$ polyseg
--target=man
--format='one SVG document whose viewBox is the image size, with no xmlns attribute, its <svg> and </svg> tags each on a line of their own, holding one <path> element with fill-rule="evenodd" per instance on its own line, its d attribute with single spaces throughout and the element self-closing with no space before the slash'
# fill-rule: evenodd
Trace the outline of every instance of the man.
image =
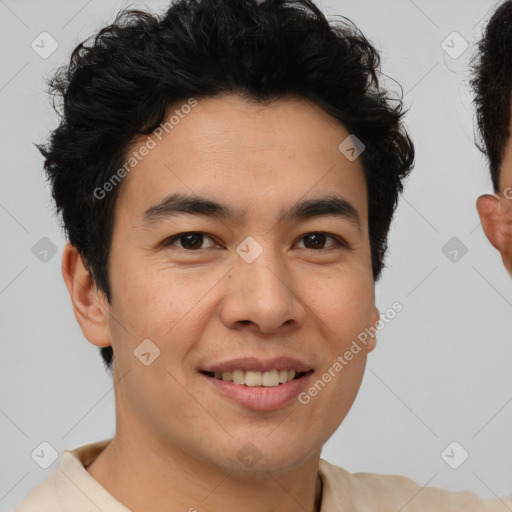
<svg viewBox="0 0 512 512">
<path fill-rule="evenodd" d="M 135 10 L 123 14 L 92 41 L 75 49 L 69 68 L 58 73 L 53 89 L 64 98 L 63 120 L 42 152 L 55 199 L 69 238 L 61 265 L 77 319 L 87 340 L 101 348 L 106 366 L 113 371 L 116 397 L 116 437 L 64 452 L 59 468 L 19 506 L 18 512 L 67 511 L 267 511 L 504 510 L 504 500 L 485 501 L 468 492 L 454 493 L 422 487 L 405 477 L 351 473 L 320 459 L 321 449 L 351 408 L 363 377 L 367 354 L 375 347 L 375 327 L 379 321 L 374 290 L 383 266 L 388 231 L 402 185 L 413 164 L 414 148 L 401 123 L 401 105 L 390 106 L 378 82 L 379 56 L 371 44 L 349 23 L 331 26 L 312 2 L 265 2 L 204 0 L 199 4 L 183 0 L 171 6 L 162 19 Z"/>
<path fill-rule="evenodd" d="M 488 158 L 494 193 L 480 196 L 477 201 L 477 208 L 485 234 L 491 243 L 500 253 L 506 269 L 512 278 L 512 153 L 511 124 L 512 54 L 512 1 L 506 1 L 496 11 L 490 20 L 481 39 L 473 68 L 472 85 L 474 89 L 478 128 L 480 132 L 480 148 Z"/>
</svg>

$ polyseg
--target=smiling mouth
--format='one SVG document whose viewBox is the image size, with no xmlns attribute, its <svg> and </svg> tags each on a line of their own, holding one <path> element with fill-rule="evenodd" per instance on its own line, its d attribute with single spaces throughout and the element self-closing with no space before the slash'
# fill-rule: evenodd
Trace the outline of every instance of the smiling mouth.
<svg viewBox="0 0 512 512">
<path fill-rule="evenodd" d="M 311 373 L 312 370 L 305 372 L 297 372 L 294 370 L 276 370 L 265 371 L 267 372 L 237 370 L 230 372 L 214 372 L 202 371 L 203 374 L 215 379 L 249 387 L 276 387 L 301 378 L 305 375 Z"/>
</svg>

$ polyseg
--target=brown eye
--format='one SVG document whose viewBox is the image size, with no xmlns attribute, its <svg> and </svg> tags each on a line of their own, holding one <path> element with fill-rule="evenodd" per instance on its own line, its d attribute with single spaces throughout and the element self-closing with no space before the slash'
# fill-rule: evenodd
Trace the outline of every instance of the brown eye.
<svg viewBox="0 0 512 512">
<path fill-rule="evenodd" d="M 181 248 L 186 250 L 195 251 L 200 250 L 205 238 L 212 239 L 208 236 L 207 236 L 200 232 L 190 232 L 186 233 L 181 233 L 170 238 L 165 242 L 165 247 L 175 245 L 176 240 L 181 244 Z"/>
<path fill-rule="evenodd" d="M 314 250 L 325 249 L 326 240 L 331 239 L 335 241 L 335 244 L 326 248 L 331 248 L 337 246 L 347 246 L 343 243 L 337 237 L 321 232 L 313 232 L 305 235 L 300 239 L 304 241 L 305 248 Z"/>
</svg>

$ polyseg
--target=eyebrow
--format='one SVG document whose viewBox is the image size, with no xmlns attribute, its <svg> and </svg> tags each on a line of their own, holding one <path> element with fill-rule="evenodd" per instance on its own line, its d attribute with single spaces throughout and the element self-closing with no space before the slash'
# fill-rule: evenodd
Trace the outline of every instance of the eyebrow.
<svg viewBox="0 0 512 512">
<path fill-rule="evenodd" d="M 143 214 L 143 226 L 147 227 L 160 220 L 169 218 L 183 213 L 187 214 L 210 217 L 230 221 L 244 218 L 244 214 L 228 205 L 217 202 L 204 197 L 176 193 L 167 196 L 160 202 L 147 208 Z M 361 227 L 361 218 L 356 208 L 342 196 L 336 195 L 331 195 L 323 197 L 310 199 L 298 202 L 280 212 L 279 222 L 287 223 L 299 220 L 304 220 L 324 216 L 331 216 L 345 219 L 353 223 L 360 231 Z"/>
</svg>

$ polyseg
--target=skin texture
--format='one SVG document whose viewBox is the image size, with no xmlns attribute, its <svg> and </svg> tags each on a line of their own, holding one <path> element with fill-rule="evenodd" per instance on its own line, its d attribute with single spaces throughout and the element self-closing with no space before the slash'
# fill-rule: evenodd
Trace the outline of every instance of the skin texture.
<svg viewBox="0 0 512 512">
<path fill-rule="evenodd" d="M 512 278 L 512 138 L 509 138 L 506 146 L 500 174 L 499 194 L 486 194 L 479 197 L 476 204 L 483 229 L 488 239 L 495 248 L 500 252 L 503 263 L 510 277 Z"/>
<path fill-rule="evenodd" d="M 93 283 L 74 247 L 66 245 L 62 268 L 77 319 L 86 338 L 96 347 L 113 345 L 117 426 L 114 440 L 86 470 L 125 506 L 135 511 L 183 511 L 194 507 L 202 512 L 242 510 L 264 512 L 319 511 L 321 488 L 317 473 L 321 448 L 345 418 L 359 390 L 368 354 L 375 346 L 374 338 L 306 406 L 295 400 L 274 411 L 250 411 L 218 393 L 198 372 L 210 363 L 250 356 L 265 359 L 284 355 L 306 361 L 314 370 L 312 384 L 345 352 L 364 329 L 375 326 L 380 316 L 375 301 L 368 233 L 366 185 L 361 160 L 349 161 L 337 148 L 349 134 L 344 127 L 315 104 L 300 98 L 283 98 L 264 107 L 232 94 L 201 100 L 123 180 L 116 208 L 109 269 L 112 297 L 110 305 Z M 144 226 L 143 211 L 176 192 L 202 196 L 232 206 L 246 215 L 232 221 L 182 213 Z M 285 223 L 278 222 L 279 211 L 299 201 L 334 194 L 342 196 L 359 212 L 361 227 L 346 218 L 324 216 Z M 161 244 L 172 235 L 192 231 L 205 232 L 200 250 L 186 249 L 180 239 L 165 247 Z M 237 254 L 236 247 L 249 235 L 263 247 L 263 253 L 250 265 Z M 147 367 L 133 354 L 138 345 L 148 337 L 160 350 L 160 356 Z M 262 456 L 255 466 L 246 467 L 236 455 L 250 441 Z M 351 249 L 339 245 L 329 235 L 319 249 L 304 236 L 312 232 L 324 232 L 343 238 Z M 140 138 L 131 148 L 136 151 L 144 141 Z"/>
</svg>

